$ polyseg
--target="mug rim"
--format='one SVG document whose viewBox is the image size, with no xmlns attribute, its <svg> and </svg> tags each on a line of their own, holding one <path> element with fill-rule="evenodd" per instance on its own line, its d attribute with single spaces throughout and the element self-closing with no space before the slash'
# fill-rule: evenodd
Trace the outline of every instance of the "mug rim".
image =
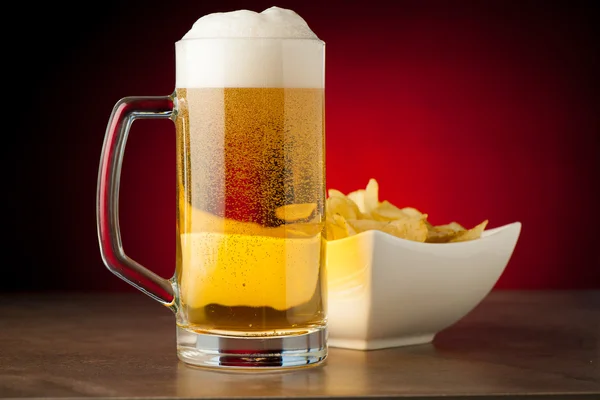
<svg viewBox="0 0 600 400">
<path fill-rule="evenodd" d="M 207 37 L 180 39 L 175 42 L 176 44 L 181 43 L 187 42 L 204 41 L 224 41 L 222 40 L 231 41 L 243 40 L 256 41 L 265 41 L 269 40 L 276 41 L 281 41 L 285 40 L 305 42 L 313 41 L 316 42 L 321 42 L 324 46 L 326 42 L 318 38 L 305 38 L 283 37 L 277 37 L 273 36 L 265 37 L 216 37 Z"/>
</svg>

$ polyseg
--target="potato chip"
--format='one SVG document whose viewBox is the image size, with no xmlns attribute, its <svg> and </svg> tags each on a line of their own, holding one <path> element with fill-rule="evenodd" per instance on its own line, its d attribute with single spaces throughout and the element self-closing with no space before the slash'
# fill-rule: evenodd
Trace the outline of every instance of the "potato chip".
<svg viewBox="0 0 600 400">
<path fill-rule="evenodd" d="M 427 228 L 424 220 L 415 218 L 405 218 L 391 221 L 386 221 L 366 219 L 356 220 L 348 220 L 347 223 L 358 233 L 373 230 L 378 230 L 392 235 L 401 238 L 415 241 L 424 242 L 427 237 Z"/>
<path fill-rule="evenodd" d="M 341 191 L 334 189 L 329 189 L 328 192 L 328 196 L 331 197 L 337 196 L 340 197 L 347 197 Z"/>
<path fill-rule="evenodd" d="M 351 192 L 346 196 L 355 203 L 358 207 L 361 212 L 362 213 L 366 213 L 365 204 L 365 192 L 367 192 L 363 189 L 362 189 L 355 191 Z"/>
<path fill-rule="evenodd" d="M 447 228 L 456 231 L 463 231 L 467 229 L 462 226 L 462 225 L 456 222 L 452 222 L 446 225 L 442 225 L 436 226 L 439 228 Z"/>
<path fill-rule="evenodd" d="M 368 183 L 365 191 L 364 198 L 365 213 L 367 214 L 371 213 L 374 209 L 378 207 L 379 203 L 379 187 L 378 182 L 374 179 L 370 179 Z"/>
<path fill-rule="evenodd" d="M 397 237 L 404 239 L 421 242 L 425 242 L 428 232 L 428 230 L 424 219 L 411 217 L 412 218 L 406 218 L 390 221 L 382 230 L 385 232 Z"/>
<path fill-rule="evenodd" d="M 387 201 L 383 201 L 376 207 L 370 212 L 371 217 L 376 220 L 383 221 L 391 221 L 402 218 L 406 218 L 409 216 L 400 209 Z"/>
<path fill-rule="evenodd" d="M 411 207 L 405 207 L 401 209 L 405 214 L 406 214 L 413 217 L 423 217 L 425 220 L 428 216 L 428 215 L 421 212 L 415 208 Z"/>
<path fill-rule="evenodd" d="M 431 243 L 445 243 L 456 236 L 458 233 L 467 230 L 459 224 L 455 222 L 451 222 L 450 224 L 434 226 L 428 223 L 428 234 L 426 242 Z"/>
<path fill-rule="evenodd" d="M 313 214 L 316 209 L 317 205 L 316 203 L 301 203 L 299 204 L 291 204 L 282 206 L 277 208 L 275 212 L 276 217 L 287 222 L 297 221 L 310 218 Z"/>
<path fill-rule="evenodd" d="M 459 232 L 456 236 L 452 238 L 449 242 L 460 242 L 473 240 L 481 238 L 482 235 L 488 223 L 488 219 L 484 221 L 471 229 Z"/>
<path fill-rule="evenodd" d="M 395 206 L 387 201 L 383 201 L 373 210 L 371 211 L 370 215 L 373 219 L 385 221 L 393 221 L 393 220 L 409 218 L 426 219 L 428 215 L 420 213 L 418 210 L 409 207 L 401 209 Z"/>
<path fill-rule="evenodd" d="M 456 221 L 443 225 L 433 225 L 427 220 L 428 215 L 413 207 L 398 207 L 387 200 L 379 201 L 379 183 L 374 179 L 370 179 L 365 189 L 361 189 L 351 192 L 347 195 L 333 188 L 328 191 L 329 196 L 326 203 L 326 235 L 328 240 L 333 240 L 350 236 L 370 230 L 378 230 L 403 239 L 434 244 L 459 242 L 480 239 L 488 223 L 487 220 L 468 230 Z"/>
<path fill-rule="evenodd" d="M 363 232 L 371 230 L 382 230 L 390 222 L 386 221 L 380 221 L 369 219 L 350 219 L 346 221 L 355 231 L 357 233 Z"/>
<path fill-rule="evenodd" d="M 332 215 L 340 215 L 346 219 L 357 219 L 360 217 L 361 213 L 356 204 L 351 200 L 344 195 L 335 195 L 328 198 L 327 201 L 327 208 L 326 213 Z"/>
<path fill-rule="evenodd" d="M 356 234 L 356 231 L 349 225 L 344 217 L 338 214 L 334 214 L 330 217 L 328 216 L 326 220 L 326 240 L 336 240 L 348 237 Z"/>
</svg>

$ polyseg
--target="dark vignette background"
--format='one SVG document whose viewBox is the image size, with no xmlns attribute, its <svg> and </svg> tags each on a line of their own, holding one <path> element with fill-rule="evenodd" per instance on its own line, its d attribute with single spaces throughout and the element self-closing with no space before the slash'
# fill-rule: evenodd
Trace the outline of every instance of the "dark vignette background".
<svg viewBox="0 0 600 400">
<path fill-rule="evenodd" d="M 400 206 L 411 205 L 428 212 L 434 224 L 455 220 L 471 226 L 488 217 L 491 228 L 515 221 L 523 222 L 522 236 L 511 261 L 496 287 L 506 289 L 543 289 L 600 288 L 598 193 L 600 141 L 599 48 L 594 36 L 599 20 L 591 1 L 397 1 L 393 2 L 283 1 L 171 2 L 149 0 L 17 5 L 20 24 L 11 32 L 10 57 L 5 58 L 10 119 L 14 126 L 6 132 L 5 161 L 7 212 L 10 221 L 0 291 L 63 290 L 133 290 L 105 269 L 99 256 L 95 222 L 95 196 L 98 162 L 107 121 L 115 101 L 127 95 L 166 95 L 174 90 L 174 44 L 202 14 L 244 8 L 260 11 L 272 5 L 295 9 L 327 44 L 327 186 L 347 192 L 364 186 L 372 176 L 379 180 L 382 197 Z M 174 128 L 169 121 L 141 121 L 134 124 L 127 147 L 122 177 L 121 222 L 124 246 L 128 255 L 167 278 L 174 269 L 175 145 Z"/>
</svg>

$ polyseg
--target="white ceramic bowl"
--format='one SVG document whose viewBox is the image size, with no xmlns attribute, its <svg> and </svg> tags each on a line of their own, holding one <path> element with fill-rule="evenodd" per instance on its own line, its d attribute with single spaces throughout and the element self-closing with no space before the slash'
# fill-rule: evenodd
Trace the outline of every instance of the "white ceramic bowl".
<svg viewBox="0 0 600 400">
<path fill-rule="evenodd" d="M 480 239 L 472 241 L 440 244 L 422 243 L 400 239 L 380 231 L 368 231 L 343 239 L 332 241 L 327 243 L 328 313 L 329 346 L 353 349 L 367 350 L 427 343 L 432 341 L 436 333 L 455 323 L 473 309 L 492 289 L 507 265 L 517 242 L 521 229 L 521 222 L 517 222 L 485 231 Z"/>
</svg>

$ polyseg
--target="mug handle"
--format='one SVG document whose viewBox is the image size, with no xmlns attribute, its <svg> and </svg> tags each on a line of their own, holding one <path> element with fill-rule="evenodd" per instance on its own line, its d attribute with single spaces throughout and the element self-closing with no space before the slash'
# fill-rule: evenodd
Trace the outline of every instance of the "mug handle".
<svg viewBox="0 0 600 400">
<path fill-rule="evenodd" d="M 101 155 L 97 188 L 97 227 L 101 256 L 106 267 L 114 274 L 131 285 L 169 308 L 174 308 L 174 290 L 169 280 L 162 278 L 126 255 L 122 245 L 118 213 L 120 178 L 125 146 L 131 125 L 137 119 L 172 119 L 174 112 L 174 101 L 172 96 L 137 96 L 123 98 L 116 103 L 109 119 L 106 131 Z"/>
</svg>

